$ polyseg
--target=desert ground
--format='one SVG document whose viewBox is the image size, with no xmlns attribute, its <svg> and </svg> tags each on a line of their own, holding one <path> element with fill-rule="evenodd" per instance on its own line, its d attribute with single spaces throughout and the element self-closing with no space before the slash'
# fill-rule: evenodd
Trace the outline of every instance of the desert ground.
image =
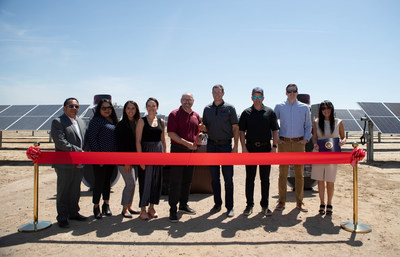
<svg viewBox="0 0 400 257">
<path fill-rule="evenodd" d="M 52 151 L 54 147 L 46 132 L 16 131 L 3 132 L 2 148 L 0 150 L 0 190 L 3 201 L 0 210 L 0 256 L 204 256 L 384 256 L 400 256 L 400 222 L 398 217 L 400 210 L 400 135 L 383 135 L 380 144 L 375 137 L 374 161 L 369 163 L 364 159 L 358 166 L 358 221 L 371 227 L 372 233 L 351 233 L 339 227 L 342 222 L 353 221 L 353 168 L 348 164 L 339 164 L 333 203 L 333 216 L 318 215 L 319 201 L 317 187 L 305 191 L 304 201 L 310 212 L 304 213 L 295 208 L 294 192 L 288 186 L 288 201 L 283 212 L 274 211 L 277 199 L 278 166 L 274 165 L 271 171 L 270 208 L 273 212 L 272 217 L 266 217 L 261 214 L 259 176 L 256 177 L 255 206 L 253 214 L 247 217 L 242 214 L 246 204 L 244 192 L 245 188 L 245 166 L 235 166 L 234 184 L 235 188 L 235 217 L 227 218 L 225 209 L 211 216 L 209 211 L 213 205 L 212 194 L 191 194 L 189 205 L 197 211 L 196 215 L 179 214 L 179 223 L 170 223 L 168 218 L 169 210 L 167 196 L 162 196 L 160 204 L 156 208 L 160 216 L 145 223 L 136 216 L 132 219 L 122 218 L 121 213 L 121 194 L 124 184 L 121 177 L 113 187 L 110 202 L 113 216 L 95 221 L 92 210 L 92 194 L 88 187 L 82 184 L 80 205 L 82 214 L 89 217 L 86 222 L 70 221 L 70 227 L 64 230 L 58 226 L 56 220 L 55 196 L 56 190 L 56 174 L 50 165 L 39 165 L 39 220 L 52 222 L 52 226 L 44 230 L 36 232 L 18 232 L 18 228 L 25 224 L 33 221 L 33 164 L 26 158 L 25 150 L 36 141 L 41 142 L 41 149 Z M 348 143 L 343 148 L 347 151 L 351 150 L 351 142 L 359 142 L 360 134 L 349 135 Z M 136 207 L 139 201 L 136 188 L 134 203 Z"/>
</svg>

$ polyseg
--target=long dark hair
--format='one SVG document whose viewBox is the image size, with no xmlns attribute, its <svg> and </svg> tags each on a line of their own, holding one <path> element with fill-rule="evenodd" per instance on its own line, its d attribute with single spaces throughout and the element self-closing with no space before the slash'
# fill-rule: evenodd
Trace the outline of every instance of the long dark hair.
<svg viewBox="0 0 400 257">
<path fill-rule="evenodd" d="M 128 121 L 129 119 L 126 113 L 126 109 L 128 104 L 133 104 L 136 109 L 136 111 L 133 118 L 136 123 L 140 118 L 141 118 L 139 108 L 137 103 L 131 100 L 128 100 L 125 104 L 123 108 L 123 114 L 122 121 Z"/>
<path fill-rule="evenodd" d="M 94 117 L 99 116 L 101 117 L 100 109 L 101 109 L 103 103 L 109 103 L 111 107 L 112 112 L 110 116 L 110 117 L 115 125 L 116 124 L 118 123 L 118 118 L 116 114 L 115 110 L 110 100 L 105 98 L 102 98 L 98 103 L 95 110 Z"/>
<path fill-rule="evenodd" d="M 323 135 L 325 134 L 325 128 L 324 123 L 325 117 L 322 112 L 322 107 L 328 108 L 332 110 L 331 111 L 329 119 L 331 133 L 333 133 L 335 124 L 334 109 L 334 107 L 332 103 L 328 100 L 324 100 L 324 101 L 320 103 L 319 107 L 318 120 L 318 125 L 321 130 Z"/>
</svg>

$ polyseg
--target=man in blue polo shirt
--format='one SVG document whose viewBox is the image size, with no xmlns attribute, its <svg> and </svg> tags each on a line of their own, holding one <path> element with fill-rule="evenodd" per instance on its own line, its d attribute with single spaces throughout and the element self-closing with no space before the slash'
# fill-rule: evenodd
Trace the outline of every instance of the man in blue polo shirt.
<svg viewBox="0 0 400 257">
<path fill-rule="evenodd" d="M 289 84 L 286 89 L 287 100 L 281 104 L 277 104 L 274 110 L 280 122 L 279 138 L 278 143 L 278 152 L 305 152 L 305 145 L 311 137 L 311 129 L 312 127 L 309 107 L 297 100 L 298 88 L 296 84 Z M 308 211 L 303 202 L 304 186 L 304 179 L 303 175 L 304 169 L 304 165 L 294 165 L 295 180 L 296 207 L 301 211 L 306 212 Z M 285 208 L 287 188 L 288 165 L 279 165 L 279 200 L 275 210 L 281 211 Z"/>
<path fill-rule="evenodd" d="M 243 153 L 252 152 L 276 152 L 277 147 L 278 133 L 279 128 L 276 116 L 273 110 L 263 104 L 264 96 L 262 88 L 257 87 L 252 90 L 251 100 L 252 98 L 253 105 L 242 112 L 239 121 L 239 134 Z M 262 208 L 262 213 L 267 216 L 273 215 L 268 207 L 269 203 L 270 173 L 271 165 L 259 165 L 259 171 L 261 183 L 261 199 L 260 204 Z M 254 207 L 254 185 L 257 169 L 257 165 L 246 165 L 246 180 L 245 191 L 247 204 L 243 214 L 247 216 L 251 215 Z M 274 143 L 271 146 L 271 135 Z"/>
<path fill-rule="evenodd" d="M 212 93 L 214 101 L 205 107 L 203 114 L 203 122 L 208 133 L 207 152 L 229 152 L 238 153 L 238 144 L 239 134 L 238 119 L 235 108 L 223 100 L 224 92 L 223 86 L 218 84 L 218 85 L 213 86 Z M 233 165 L 226 165 L 222 167 L 222 172 L 225 184 L 225 206 L 227 209 L 227 217 L 234 217 L 233 202 L 234 187 L 233 182 Z M 211 214 L 218 213 L 221 209 L 222 201 L 221 194 L 220 171 L 220 165 L 216 166 L 210 166 L 210 170 L 212 181 L 212 187 L 214 195 L 214 206 L 210 211 Z M 234 144 L 232 149 L 232 136 L 234 139 Z"/>
<path fill-rule="evenodd" d="M 168 122 L 167 131 L 168 135 L 171 139 L 171 152 L 192 152 L 197 149 L 196 140 L 201 124 L 201 119 L 199 115 L 191 109 L 193 105 L 194 101 L 192 94 L 188 93 L 184 93 L 181 98 L 181 107 L 171 112 L 168 118 Z M 170 171 L 169 180 L 169 197 L 170 213 L 169 220 L 174 223 L 178 222 L 177 213 L 177 205 L 179 201 L 179 210 L 185 213 L 194 215 L 196 212 L 188 206 L 189 194 L 194 170 L 194 166 L 172 166 Z"/>
</svg>

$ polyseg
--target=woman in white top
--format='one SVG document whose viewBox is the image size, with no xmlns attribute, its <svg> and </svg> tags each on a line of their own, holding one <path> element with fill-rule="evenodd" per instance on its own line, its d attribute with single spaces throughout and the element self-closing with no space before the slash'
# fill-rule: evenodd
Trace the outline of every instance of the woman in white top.
<svg viewBox="0 0 400 257">
<path fill-rule="evenodd" d="M 335 138 L 339 138 L 339 146 L 343 146 L 346 140 L 344 128 L 342 120 L 334 117 L 334 106 L 330 101 L 326 100 L 319 105 L 319 111 L 318 116 L 313 125 L 313 135 L 314 149 L 319 152 L 319 147 L 317 143 L 318 139 Z M 327 190 L 327 196 L 326 215 L 332 215 L 332 199 L 334 190 L 334 186 L 337 170 L 337 164 L 327 164 L 325 165 L 313 165 L 311 178 L 318 181 L 318 188 L 320 200 L 320 207 L 319 212 L 321 215 L 325 214 L 325 187 Z"/>
</svg>

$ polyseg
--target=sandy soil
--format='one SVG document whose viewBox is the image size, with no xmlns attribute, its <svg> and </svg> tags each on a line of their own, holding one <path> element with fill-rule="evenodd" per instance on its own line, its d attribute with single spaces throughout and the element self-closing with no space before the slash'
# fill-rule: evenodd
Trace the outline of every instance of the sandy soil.
<svg viewBox="0 0 400 257">
<path fill-rule="evenodd" d="M 283 212 L 274 211 L 272 217 L 266 217 L 260 214 L 261 207 L 257 204 L 260 200 L 260 185 L 256 182 L 254 213 L 248 217 L 241 214 L 245 207 L 244 185 L 245 177 L 244 166 L 235 166 L 235 217 L 227 219 L 225 210 L 210 216 L 208 212 L 213 205 L 212 195 L 206 194 L 191 194 L 190 206 L 197 210 L 197 215 L 192 216 L 179 214 L 180 222 L 175 224 L 169 222 L 167 197 L 163 196 L 160 204 L 157 208 L 160 218 L 144 222 L 136 217 L 129 219 L 124 218 L 119 214 L 121 210 L 120 202 L 122 189 L 124 185 L 121 177 L 112 189 L 110 205 L 114 216 L 96 220 L 92 216 L 91 192 L 82 183 L 81 213 L 90 218 L 85 222 L 71 221 L 68 229 L 60 229 L 56 222 L 55 196 L 56 188 L 56 174 L 49 165 L 40 165 L 39 214 L 39 220 L 53 222 L 51 227 L 40 232 L 22 233 L 17 231 L 20 226 L 33 221 L 33 166 L 25 156 L 25 151 L 35 141 L 40 141 L 42 150 L 53 150 L 53 144 L 48 142 L 48 135 L 41 131 L 32 136 L 32 132 L 3 132 L 3 146 L 0 150 L 0 186 L 3 202 L 0 211 L 0 256 L 7 256 L 161 256 L 316 256 L 320 255 L 329 256 L 400 256 L 400 223 L 398 217 L 400 209 L 400 136 L 383 135 L 381 143 L 375 143 L 374 163 L 370 164 L 363 162 L 358 165 L 359 174 L 358 185 L 358 221 L 372 227 L 372 232 L 364 234 L 345 231 L 339 226 L 343 222 L 353 221 L 353 168 L 349 165 L 339 165 L 337 180 L 335 185 L 334 212 L 331 217 L 318 215 L 319 202 L 317 188 L 305 191 L 305 203 L 309 209 L 308 213 L 299 212 L 295 207 L 294 192 L 288 188 L 288 202 Z M 273 166 L 271 172 L 270 209 L 274 210 L 277 198 L 278 166 Z M 359 135 L 353 135 L 347 142 L 358 141 Z M 138 195 L 136 190 L 134 204 L 138 204 Z M 344 149 L 351 149 L 351 145 L 347 144 Z"/>
</svg>

